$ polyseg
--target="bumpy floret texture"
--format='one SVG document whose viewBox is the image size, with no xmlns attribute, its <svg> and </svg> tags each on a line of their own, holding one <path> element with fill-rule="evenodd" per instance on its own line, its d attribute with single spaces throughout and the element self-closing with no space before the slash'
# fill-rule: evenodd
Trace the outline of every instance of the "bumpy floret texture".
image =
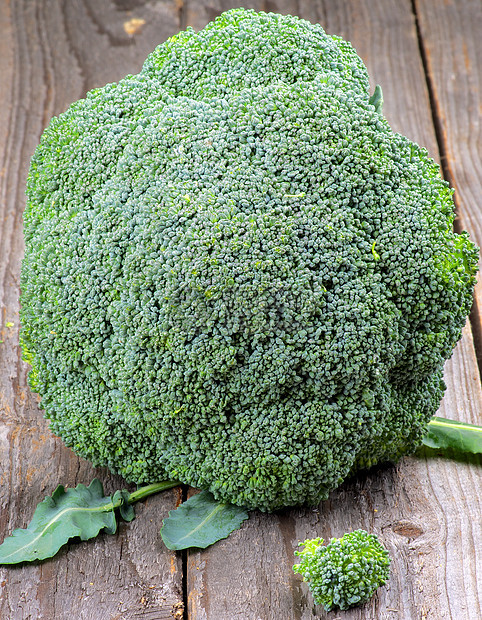
<svg viewBox="0 0 482 620">
<path fill-rule="evenodd" d="M 188 29 L 154 50 L 140 73 L 92 92 L 51 121 L 31 162 L 25 218 L 26 252 L 21 274 L 22 342 L 25 359 L 31 363 L 30 384 L 38 391 L 52 430 L 81 455 L 138 483 L 170 478 L 212 491 L 217 498 L 265 510 L 303 503 L 316 503 L 358 468 L 398 457 L 420 444 L 427 422 L 436 411 L 443 393 L 442 368 L 458 339 L 470 306 L 478 253 L 465 234 L 453 234 L 453 194 L 424 150 L 392 130 L 370 101 L 367 71 L 349 44 L 298 18 L 235 9 L 224 14 L 197 34 Z"/>
<path fill-rule="evenodd" d="M 373 595 L 377 588 L 385 584 L 390 575 L 390 559 L 387 551 L 375 535 L 362 530 L 357 530 L 343 535 L 340 539 L 332 538 L 326 547 L 322 538 L 309 539 L 299 544 L 305 548 L 295 553 L 301 560 L 292 567 L 294 571 L 302 576 L 303 580 L 307 582 L 316 604 L 323 605 L 326 611 L 337 609 L 345 610 L 368 601 Z"/>
</svg>

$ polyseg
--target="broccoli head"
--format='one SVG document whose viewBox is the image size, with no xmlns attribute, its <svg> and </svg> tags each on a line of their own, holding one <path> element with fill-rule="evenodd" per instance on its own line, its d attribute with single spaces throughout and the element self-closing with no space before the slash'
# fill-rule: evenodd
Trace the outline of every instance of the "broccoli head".
<svg viewBox="0 0 482 620">
<path fill-rule="evenodd" d="M 294 553 L 300 558 L 300 563 L 293 566 L 294 572 L 299 573 L 308 584 L 316 604 L 324 605 L 326 612 L 336 608 L 344 610 L 368 601 L 378 587 L 386 583 L 389 577 L 390 567 L 390 559 L 387 551 L 381 544 L 376 536 L 360 529 L 343 535 L 340 539 L 332 538 L 328 545 L 323 545 L 323 538 L 309 539 L 299 544 L 305 548 Z"/>
<path fill-rule="evenodd" d="M 171 478 L 210 491 L 219 499 L 264 510 L 303 503 L 317 503 L 354 471 L 384 460 L 395 460 L 418 446 L 443 395 L 442 367 L 458 340 L 471 304 L 478 252 L 465 233 L 454 234 L 452 192 L 425 150 L 392 131 L 380 112 L 380 91 L 370 98 L 367 71 L 350 44 L 299 18 L 237 9 L 223 14 L 199 33 L 189 30 L 171 38 L 150 55 L 140 73 L 93 91 L 50 122 L 33 157 L 28 180 L 25 231 L 26 250 L 21 273 L 21 342 L 25 358 L 31 365 L 30 384 L 40 395 L 52 428 L 76 453 L 139 483 Z"/>
</svg>

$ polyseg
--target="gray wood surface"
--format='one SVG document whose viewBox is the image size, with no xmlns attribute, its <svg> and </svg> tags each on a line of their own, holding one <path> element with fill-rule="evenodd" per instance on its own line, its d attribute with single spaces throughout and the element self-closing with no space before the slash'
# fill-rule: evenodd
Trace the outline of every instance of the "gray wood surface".
<svg viewBox="0 0 482 620">
<path fill-rule="evenodd" d="M 477 244 L 482 248 L 482 220 L 480 216 L 482 189 L 482 46 L 479 39 L 482 28 L 482 2 L 478 0 L 460 0 L 448 2 L 437 0 L 416 1 L 424 50 L 433 92 L 433 101 L 443 153 L 443 163 L 446 176 L 456 190 L 455 199 L 459 210 L 458 227 L 468 231 Z M 482 359 L 482 280 L 479 276 L 479 282 L 475 292 L 476 305 L 472 318 L 480 366 Z"/>
<path fill-rule="evenodd" d="M 476 458 L 464 462 L 435 458 L 409 457 L 392 467 L 381 467 L 348 481 L 315 509 L 296 508 L 269 515 L 254 512 L 240 530 L 206 551 L 176 554 L 165 549 L 157 533 L 163 517 L 182 500 L 180 488 L 147 499 L 137 507 L 138 518 L 113 536 L 102 535 L 94 541 L 69 545 L 52 560 L 29 566 L 0 569 L 0 619 L 85 619 L 296 620 L 314 618 L 376 620 L 476 620 L 482 617 L 482 465 Z M 0 537 L 27 524 L 37 503 L 60 483 L 71 486 L 100 477 L 108 491 L 125 486 L 121 479 L 78 458 L 49 432 L 35 397 L 26 386 L 26 370 L 18 348 L 18 297 L 25 181 L 29 159 L 48 120 L 90 89 L 138 71 L 145 57 L 156 45 L 189 24 L 198 30 L 223 10 L 240 5 L 233 0 L 68 0 L 0 0 L 0 319 Z M 246 7 L 300 15 L 351 41 L 368 67 L 373 85 L 382 84 L 385 100 L 384 112 L 392 127 L 427 147 L 456 187 L 460 223 L 482 244 L 482 177 L 480 171 L 481 2 L 477 0 L 262 0 L 242 3 Z M 313 604 L 307 588 L 291 570 L 297 541 L 316 536 L 328 538 L 361 527 L 377 533 L 392 554 L 392 577 L 367 606 L 350 611 L 327 614 Z M 446 370 L 447 391 L 440 415 L 482 424 L 482 393 L 471 328 L 469 324 Z M 477 310 L 472 321 L 479 344 L 480 322 Z"/>
</svg>

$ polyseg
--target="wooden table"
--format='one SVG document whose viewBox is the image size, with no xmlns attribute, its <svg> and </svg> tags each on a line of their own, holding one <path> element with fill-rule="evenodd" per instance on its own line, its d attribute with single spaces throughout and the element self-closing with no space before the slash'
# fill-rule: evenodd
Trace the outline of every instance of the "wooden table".
<svg viewBox="0 0 482 620">
<path fill-rule="evenodd" d="M 268 515 L 254 512 L 239 532 L 203 552 L 176 553 L 166 550 L 158 534 L 161 520 L 181 500 L 181 488 L 152 497 L 137 506 L 137 520 L 121 525 L 118 534 L 68 546 L 53 559 L 40 564 L 0 569 L 0 618 L 6 620 L 47 619 L 100 619 L 285 620 L 314 618 L 384 620 L 479 620 L 482 616 L 482 470 L 480 458 L 458 463 L 441 458 L 409 457 L 394 466 L 383 467 L 347 482 L 316 509 L 297 508 Z M 121 479 L 78 458 L 50 433 L 33 395 L 26 385 L 26 370 L 18 346 L 18 296 L 25 181 L 29 159 L 48 120 L 90 89 L 138 71 L 148 53 L 159 43 L 190 24 L 198 30 L 222 11 L 239 4 L 233 0 L 0 0 L 0 8 L 0 426 L 0 537 L 27 524 L 37 503 L 60 483 L 72 486 L 99 476 L 109 492 L 124 485 Z M 458 227 L 466 230 L 482 245 L 481 113 L 482 7 L 480 0 L 262 0 L 245 2 L 243 6 L 300 15 L 351 41 L 366 64 L 374 82 L 382 85 L 385 98 L 384 112 L 393 128 L 427 147 L 457 191 Z M 327 538 L 361 527 L 378 533 L 393 557 L 391 580 L 366 606 L 352 611 L 327 614 L 314 606 L 308 591 L 291 569 L 297 541 L 316 536 Z M 440 415 L 482 424 L 482 393 L 477 359 L 482 357 L 481 284 L 477 289 L 473 315 L 451 360 L 446 365 L 447 390 Z"/>
</svg>

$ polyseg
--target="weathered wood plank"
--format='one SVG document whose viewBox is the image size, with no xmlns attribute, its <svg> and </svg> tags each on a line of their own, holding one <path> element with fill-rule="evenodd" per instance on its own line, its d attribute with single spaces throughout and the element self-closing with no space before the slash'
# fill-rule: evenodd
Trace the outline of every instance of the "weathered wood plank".
<svg viewBox="0 0 482 620">
<path fill-rule="evenodd" d="M 480 172 L 482 165 L 482 47 L 480 35 L 482 31 L 482 6 L 480 0 L 415 0 L 425 52 L 428 72 L 432 83 L 435 113 L 440 123 L 440 138 L 445 146 L 444 163 L 456 192 L 455 196 L 459 209 L 458 226 L 468 231 L 473 239 L 482 247 L 482 176 Z M 476 291 L 477 312 L 473 314 L 473 320 L 479 363 L 482 366 L 482 280 L 480 276 Z"/>
<path fill-rule="evenodd" d="M 418 20 L 426 65 L 431 86 L 433 111 L 438 127 L 444 166 L 448 179 L 455 189 L 455 199 L 458 210 L 457 227 L 468 231 L 473 239 L 482 247 L 482 179 L 480 173 L 482 158 L 481 122 L 482 114 L 481 92 L 482 86 L 482 6 L 479 0 L 415 0 L 414 4 Z M 468 498 L 466 510 L 452 512 L 448 521 L 446 544 L 443 550 L 446 556 L 440 565 L 446 567 L 445 573 L 438 573 L 439 581 L 452 585 L 445 590 L 448 608 L 458 610 L 452 594 L 457 589 L 466 591 L 466 613 L 471 617 L 482 617 L 482 572 L 473 569 L 482 566 L 482 507 L 479 494 L 471 498 L 470 489 L 462 491 Z M 474 310 L 471 317 L 479 369 L 482 365 L 482 283 L 479 275 L 475 293 Z M 460 489 L 465 483 L 470 484 L 470 477 L 460 479 L 453 471 L 447 473 L 448 491 L 443 481 L 430 481 L 441 500 L 449 499 L 454 488 Z M 448 390 L 453 389 L 472 380 L 473 385 L 477 380 L 474 372 L 473 377 L 460 375 L 463 364 L 453 363 L 452 387 L 447 376 Z M 478 405 L 468 420 L 482 425 L 482 409 Z M 480 475 L 477 471 L 475 482 L 480 487 Z"/>
<path fill-rule="evenodd" d="M 30 156 L 51 116 L 59 113 L 90 89 L 139 70 L 147 54 L 159 43 L 180 28 L 177 2 L 168 1 L 145 5 L 142 1 L 110 2 L 45 2 L 29 1 L 0 2 L 0 22 L 3 26 L 0 41 L 0 329 L 0 531 L 2 535 L 28 523 L 36 505 L 60 483 L 74 487 L 78 482 L 88 483 L 96 475 L 102 479 L 108 492 L 125 486 L 121 479 L 78 458 L 51 434 L 26 383 L 26 366 L 21 360 L 18 344 L 18 294 L 20 263 L 23 252 L 22 225 L 25 180 Z M 158 534 L 162 517 L 180 501 L 180 490 L 174 490 L 150 498 L 136 507 L 139 518 L 130 524 L 122 524 L 115 536 L 101 536 L 95 541 L 69 545 L 54 558 L 41 564 L 0 569 L 0 617 L 10 620 L 45 618 L 116 618 L 126 620 L 133 618 L 183 618 L 181 558 L 165 549 Z"/>
<path fill-rule="evenodd" d="M 314 606 L 305 586 L 291 571 L 297 541 L 317 536 L 328 538 L 359 527 L 378 533 L 389 549 L 393 560 L 391 581 L 363 608 L 337 614 L 336 618 L 396 620 L 433 619 L 458 617 L 470 620 L 480 615 L 480 556 L 482 552 L 481 509 L 482 505 L 480 460 L 467 464 L 437 459 L 404 458 L 396 467 L 381 468 L 346 483 L 316 509 L 285 510 L 273 515 L 253 514 L 240 531 L 208 550 L 189 554 L 187 567 L 189 619 L 196 620 L 306 619 L 333 616 Z M 322 2 L 299 3 L 294 0 L 243 3 L 245 7 L 295 14 L 323 25 L 326 30 L 350 40 L 366 63 L 374 84 L 382 84 L 385 100 L 384 112 L 393 128 L 426 147 L 435 159 L 439 157 L 422 60 L 419 53 L 414 14 L 409 0 Z M 462 340 L 446 367 L 447 391 L 440 415 L 480 423 L 482 397 L 470 326 L 466 326 Z M 197 29 L 233 4 L 220 0 L 186 3 L 187 23 Z"/>
</svg>

